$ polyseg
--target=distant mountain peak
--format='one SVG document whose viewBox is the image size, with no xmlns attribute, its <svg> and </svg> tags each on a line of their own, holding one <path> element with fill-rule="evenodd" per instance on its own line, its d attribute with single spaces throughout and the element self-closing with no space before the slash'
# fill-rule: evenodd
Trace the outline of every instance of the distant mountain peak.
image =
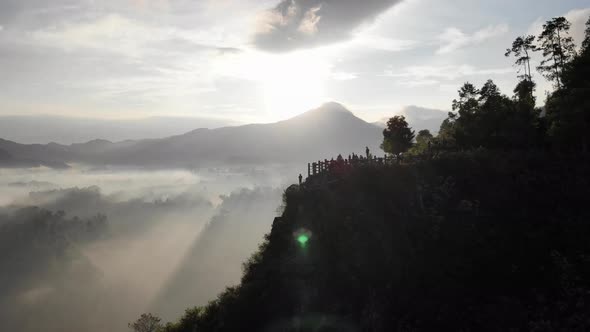
<svg viewBox="0 0 590 332">
<path fill-rule="evenodd" d="M 332 101 L 331 102 L 327 102 L 323 104 L 318 108 L 317 109 L 318 111 L 327 112 L 337 112 L 352 113 L 352 112 L 348 110 L 345 106 L 340 103 Z"/>
<path fill-rule="evenodd" d="M 284 123 L 298 122 L 298 121 L 319 123 L 328 122 L 337 123 L 337 121 L 356 121 L 365 122 L 365 121 L 355 116 L 354 113 L 341 104 L 336 102 L 327 102 L 316 108 L 305 112 L 287 120 L 281 121 Z"/>
</svg>

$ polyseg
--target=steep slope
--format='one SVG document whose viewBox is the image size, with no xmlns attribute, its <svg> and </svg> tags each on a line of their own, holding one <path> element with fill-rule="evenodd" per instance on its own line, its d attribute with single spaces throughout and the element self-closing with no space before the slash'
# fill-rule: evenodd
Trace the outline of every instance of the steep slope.
<svg viewBox="0 0 590 332">
<path fill-rule="evenodd" d="M 590 179 L 585 170 L 590 164 L 588 158 L 578 157 L 574 160 L 546 154 L 491 153 L 481 152 L 446 155 L 414 164 L 383 167 L 370 166 L 353 169 L 346 175 L 322 175 L 310 179 L 302 186 L 291 186 L 285 193 L 285 209 L 281 217 L 275 219 L 267 240 L 246 264 L 240 285 L 229 288 L 207 306 L 189 310 L 178 323 L 168 325 L 166 332 L 211 331 L 459 331 L 584 331 L 590 328 L 587 318 L 590 300 L 590 247 L 586 238 L 590 235 L 589 213 L 586 207 Z"/>
</svg>

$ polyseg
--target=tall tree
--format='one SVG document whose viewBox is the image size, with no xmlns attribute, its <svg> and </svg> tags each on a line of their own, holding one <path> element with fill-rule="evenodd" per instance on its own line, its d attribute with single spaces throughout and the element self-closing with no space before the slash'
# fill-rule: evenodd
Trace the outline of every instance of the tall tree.
<svg viewBox="0 0 590 332">
<path fill-rule="evenodd" d="M 442 123 L 436 142 L 436 147 L 454 148 L 467 149 L 480 147 L 496 149 L 515 148 L 521 149 L 528 148 L 537 143 L 538 130 L 536 129 L 537 115 L 533 107 L 522 107 L 517 103 L 501 93 L 500 89 L 492 80 L 488 80 L 479 90 L 472 83 L 465 83 L 458 92 L 459 99 L 453 101 L 453 108 L 455 112 L 449 113 L 449 117 Z M 522 83 L 531 83 L 523 79 Z"/>
<path fill-rule="evenodd" d="M 505 56 L 508 57 L 512 55 L 516 58 L 515 65 L 523 67 L 524 71 L 523 79 L 525 80 L 532 81 L 532 74 L 531 70 L 530 65 L 531 54 L 536 51 L 536 47 L 534 44 L 535 36 L 530 35 L 526 36 L 520 36 L 515 39 L 512 45 L 512 47 L 506 50 Z"/>
<path fill-rule="evenodd" d="M 558 90 L 562 88 L 562 76 L 567 64 L 575 57 L 575 46 L 572 38 L 569 34 L 571 24 L 565 17 L 556 17 L 546 22 L 543 26 L 543 32 L 537 37 L 541 44 L 540 49 L 543 53 L 544 58 L 541 63 L 537 68 L 548 80 L 555 81 Z"/>
<path fill-rule="evenodd" d="M 518 101 L 526 105 L 535 105 L 534 89 L 536 85 L 533 81 L 530 63 L 531 56 L 537 49 L 534 43 L 536 36 L 528 35 L 526 36 L 520 36 L 515 39 L 512 45 L 512 48 L 507 49 L 505 54 L 506 58 L 512 55 L 516 58 L 515 65 L 518 66 L 522 66 L 525 75 L 519 75 L 520 81 L 514 90 L 515 95 Z M 518 73 L 522 72 L 519 68 Z"/>
<path fill-rule="evenodd" d="M 416 141 L 415 145 L 411 148 L 409 152 L 415 154 L 421 154 L 427 152 L 431 146 L 432 142 L 434 141 L 434 137 L 428 129 L 423 129 L 425 130 L 420 130 L 416 136 Z"/>
<path fill-rule="evenodd" d="M 519 105 L 530 109 L 534 109 L 536 102 L 536 98 L 534 95 L 536 84 L 535 82 L 527 80 L 520 80 L 517 84 L 513 91 L 514 93 L 514 98 L 519 104 Z"/>
<path fill-rule="evenodd" d="M 582 54 L 589 53 L 590 53 L 590 16 L 587 22 L 586 21 L 585 37 L 582 43 L 581 52 Z"/>
<path fill-rule="evenodd" d="M 136 321 L 127 325 L 132 331 L 137 332 L 158 332 L 162 330 L 164 326 L 159 322 L 162 322 L 160 318 L 149 313 L 145 314 L 145 313 Z"/>
<path fill-rule="evenodd" d="M 575 56 L 565 69 L 562 76 L 562 89 L 553 93 L 547 100 L 546 105 L 546 109 L 548 124 L 548 131 L 549 137 L 556 148 L 569 151 L 581 150 L 588 153 L 590 146 L 590 33 L 590 19 L 586 26 L 586 35 L 581 50 L 580 54 Z"/>
<path fill-rule="evenodd" d="M 417 144 L 423 145 L 427 145 L 433 138 L 433 136 L 429 130 L 428 129 L 424 129 L 419 131 L 417 137 L 416 135 L 416 140 Z"/>
<path fill-rule="evenodd" d="M 467 82 L 458 90 L 459 100 L 453 100 L 452 105 L 452 109 L 461 113 L 473 113 L 477 110 L 478 106 L 478 99 L 480 91 L 471 83 Z"/>
<path fill-rule="evenodd" d="M 479 91 L 479 102 L 482 104 L 490 103 L 502 95 L 497 85 L 490 79 L 489 79 Z"/>
<path fill-rule="evenodd" d="M 414 138 L 414 133 L 408 125 L 404 116 L 394 116 L 388 120 L 386 129 L 384 129 L 383 134 L 384 138 L 381 147 L 385 152 L 397 155 L 406 151 L 412 147 L 412 142 Z"/>
</svg>

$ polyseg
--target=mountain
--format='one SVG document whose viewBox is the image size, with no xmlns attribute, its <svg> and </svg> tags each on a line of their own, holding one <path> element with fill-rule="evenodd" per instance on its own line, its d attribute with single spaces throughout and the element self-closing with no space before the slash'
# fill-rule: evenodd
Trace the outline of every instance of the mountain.
<svg viewBox="0 0 590 332">
<path fill-rule="evenodd" d="M 28 144 L 55 142 L 63 144 L 68 144 L 84 142 L 97 138 L 101 138 L 116 141 L 151 138 L 163 138 L 189 131 L 196 128 L 218 128 L 230 125 L 237 125 L 238 123 L 226 120 L 200 117 L 152 117 L 137 119 L 104 119 L 41 115 L 43 116 L 0 116 L 0 131 L 2 138 Z"/>
<path fill-rule="evenodd" d="M 184 134 L 160 139 L 131 140 L 114 143 L 106 140 L 95 140 L 80 144 L 63 145 L 54 143 L 44 145 L 38 144 L 26 145 L 0 139 L 0 149 L 13 156 L 37 160 L 47 163 L 64 162 L 79 162 L 97 165 L 129 165 L 159 167 L 189 167 L 233 163 L 271 163 L 304 162 L 333 157 L 339 153 L 346 155 L 353 152 L 364 153 L 366 145 L 375 153 L 379 153 L 378 146 L 381 139 L 381 129 L 360 119 L 340 104 L 332 102 L 287 120 L 268 124 L 254 124 L 214 129 L 197 129 Z"/>
<path fill-rule="evenodd" d="M 70 167 L 59 157 L 65 156 L 61 152 L 61 147 L 56 148 L 51 145 L 44 146 L 42 145 L 25 145 L 1 139 L 0 140 L 0 168 L 23 168 L 44 166 L 52 168 L 66 168 Z M 56 152 L 53 156 L 49 156 L 52 152 Z"/>
<path fill-rule="evenodd" d="M 447 117 L 447 113 L 441 110 L 426 108 L 412 105 L 404 107 L 400 114 L 401 115 L 405 116 L 406 120 L 411 128 L 417 132 L 424 129 L 428 129 L 432 133 L 438 133 L 441 124 Z M 373 124 L 385 129 L 388 118 L 385 118 L 381 120 L 373 123 Z"/>
</svg>

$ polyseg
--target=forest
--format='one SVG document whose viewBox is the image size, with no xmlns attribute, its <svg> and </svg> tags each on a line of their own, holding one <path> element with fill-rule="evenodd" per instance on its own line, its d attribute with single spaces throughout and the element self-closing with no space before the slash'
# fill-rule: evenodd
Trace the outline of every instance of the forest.
<svg viewBox="0 0 590 332">
<path fill-rule="evenodd" d="M 309 178 L 300 185 L 292 185 L 284 193 L 284 208 L 259 248 L 243 266 L 243 275 L 238 285 L 230 286 L 207 305 L 189 308 L 178 321 L 164 324 L 155 314 L 145 314 L 128 326 L 133 330 L 179 332 L 202 331 L 590 331 L 590 230 L 588 205 L 590 157 L 588 153 L 590 117 L 590 19 L 583 44 L 575 45 L 568 33 L 571 24 L 562 16 L 546 21 L 540 36 L 519 36 L 504 54 L 514 58 L 520 79 L 511 96 L 504 95 L 490 79 L 481 88 L 465 82 L 452 104 L 452 109 L 436 137 L 426 130 L 414 131 L 401 116 L 391 117 L 384 132 L 382 148 L 401 162 L 388 165 L 363 164 L 343 172 L 328 172 Z M 536 85 L 530 63 L 534 52 L 542 54 L 543 60 L 536 69 L 555 86 L 540 108 L 534 94 Z"/>
</svg>

